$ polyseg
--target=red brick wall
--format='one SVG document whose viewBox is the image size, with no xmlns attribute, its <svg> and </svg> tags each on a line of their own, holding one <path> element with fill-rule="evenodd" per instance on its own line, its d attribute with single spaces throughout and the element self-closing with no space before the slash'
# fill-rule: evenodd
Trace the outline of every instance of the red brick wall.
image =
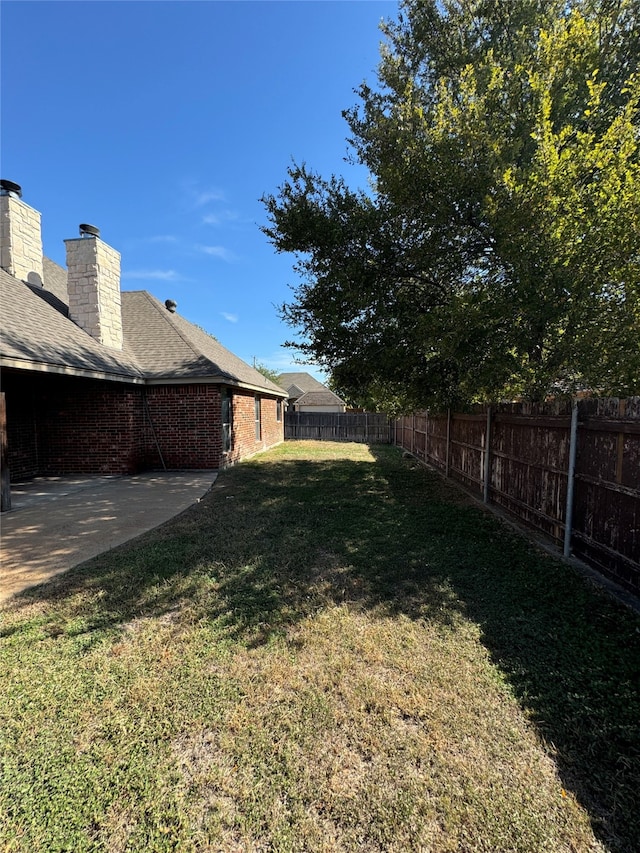
<svg viewBox="0 0 640 853">
<path fill-rule="evenodd" d="M 7 411 L 8 457 L 8 463 L 11 479 L 16 480 L 35 476 L 39 469 L 37 442 L 36 415 L 33 396 L 29 388 L 23 387 L 21 382 L 13 383 L 10 377 L 3 376 L 3 386 L 5 390 Z"/>
<path fill-rule="evenodd" d="M 12 481 L 37 475 L 62 476 L 73 474 L 117 474 L 139 470 L 141 465 L 142 401 L 140 389 L 127 385 L 46 374 L 4 371 L 3 380 L 7 402 L 7 423 L 9 442 L 9 464 Z"/>
<path fill-rule="evenodd" d="M 240 389 L 233 389 L 233 414 L 232 451 L 226 455 L 223 464 L 231 464 L 284 441 L 284 427 L 283 420 L 277 422 L 276 417 L 276 399 L 259 395 L 261 399 L 261 438 L 256 440 L 255 407 L 255 399 L 256 395 L 252 392 Z"/>
<path fill-rule="evenodd" d="M 150 386 L 146 389 L 147 403 L 156 438 L 166 467 L 170 469 L 214 469 L 220 467 L 222 448 L 221 402 L 219 386 L 205 384 L 185 385 Z M 147 419 L 145 434 L 145 462 L 148 467 L 161 467 L 160 457 Z"/>
<path fill-rule="evenodd" d="M 134 386 L 98 381 L 76 380 L 58 384 L 41 397 L 38 415 L 39 430 L 38 439 L 40 473 L 44 475 L 97 474 L 116 474 L 135 473 L 143 467 L 141 444 L 143 432 L 143 415 L 141 389 Z"/>
<path fill-rule="evenodd" d="M 251 455 L 283 440 L 283 423 L 276 421 L 276 398 L 263 397 L 261 401 L 261 439 L 255 438 L 254 393 L 233 388 L 233 442 L 231 452 L 223 457 L 220 386 L 205 384 L 152 386 L 146 388 L 118 383 L 42 374 L 6 371 L 3 377 L 7 400 L 10 468 L 12 480 L 38 475 L 51 476 L 134 473 L 144 470 L 163 468 L 156 441 L 168 469 L 214 469 Z"/>
<path fill-rule="evenodd" d="M 284 401 L 282 401 L 280 422 L 276 420 L 276 398 L 262 397 L 262 432 L 263 446 L 267 448 L 284 441 Z"/>
<path fill-rule="evenodd" d="M 231 388 L 233 402 L 232 447 L 230 453 L 224 454 L 222 444 L 222 403 L 220 385 L 195 384 L 197 385 L 151 386 L 147 388 L 147 399 L 155 434 L 167 468 L 218 468 L 239 461 L 284 440 L 284 421 L 276 422 L 276 399 L 267 397 L 261 397 L 261 439 L 256 441 L 254 392 Z M 146 467 L 159 467 L 160 460 L 150 428 L 146 436 Z"/>
</svg>

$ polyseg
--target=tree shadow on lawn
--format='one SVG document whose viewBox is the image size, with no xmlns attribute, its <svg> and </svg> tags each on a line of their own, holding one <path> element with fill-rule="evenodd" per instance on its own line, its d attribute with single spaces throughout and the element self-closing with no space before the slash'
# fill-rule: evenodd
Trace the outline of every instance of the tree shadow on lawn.
<svg viewBox="0 0 640 853">
<path fill-rule="evenodd" d="M 18 597 L 16 603 L 47 602 L 49 625 L 75 624 L 77 632 L 98 638 L 140 617 L 164 617 L 189 607 L 192 618 L 216 623 L 223 635 L 249 645 L 261 644 L 325 606 L 341 602 L 382 615 L 402 614 L 455 628 L 460 619 L 469 618 L 481 626 L 484 644 L 552 749 L 565 787 L 571 789 L 590 813 L 595 833 L 615 851 L 640 850 L 640 816 L 636 805 L 640 781 L 640 697 L 640 619 L 590 587 L 566 565 L 547 556 L 475 504 L 455 486 L 388 447 L 371 448 L 377 462 L 283 460 L 247 463 L 223 473 L 207 498 L 171 522 Z"/>
</svg>

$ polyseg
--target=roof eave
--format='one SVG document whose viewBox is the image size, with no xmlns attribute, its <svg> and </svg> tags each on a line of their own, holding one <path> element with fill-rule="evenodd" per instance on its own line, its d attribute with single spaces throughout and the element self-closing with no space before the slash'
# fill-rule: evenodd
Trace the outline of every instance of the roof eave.
<svg viewBox="0 0 640 853">
<path fill-rule="evenodd" d="M 161 385 L 204 384 L 218 384 L 230 386 L 274 396 L 279 396 L 286 400 L 287 396 L 285 391 L 266 387 L 236 379 L 224 374 L 208 374 L 210 375 L 181 377 L 171 376 L 148 377 L 145 384 L 152 386 Z"/>
<path fill-rule="evenodd" d="M 142 385 L 146 382 L 143 377 L 134 374 L 114 373 L 86 368 L 80 368 L 59 364 L 51 364 L 3 356 L 0 360 L 0 367 L 28 371 L 95 379 Z"/>
<path fill-rule="evenodd" d="M 27 371 L 119 382 L 127 384 L 146 385 L 152 386 L 163 385 L 222 384 L 285 399 L 288 395 L 282 390 L 277 390 L 238 380 L 223 374 L 185 377 L 170 376 L 156 377 L 145 377 L 133 374 L 115 373 L 94 369 L 71 367 L 67 365 L 46 363 L 2 356 L 0 360 L 0 367 Z"/>
</svg>

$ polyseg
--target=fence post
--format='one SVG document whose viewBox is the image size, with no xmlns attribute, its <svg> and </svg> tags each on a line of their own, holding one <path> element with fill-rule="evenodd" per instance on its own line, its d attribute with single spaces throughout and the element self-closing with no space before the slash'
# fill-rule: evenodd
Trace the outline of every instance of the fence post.
<svg viewBox="0 0 640 853">
<path fill-rule="evenodd" d="M 616 471 L 615 480 L 617 484 L 622 484 L 625 444 L 624 439 L 625 437 L 623 432 L 619 432 L 617 436 L 617 444 Z M 624 417 L 626 408 L 626 400 L 622 399 L 619 399 L 618 404 L 618 418 L 621 419 Z"/>
<path fill-rule="evenodd" d="M 485 446 L 484 463 L 485 463 L 484 478 L 483 503 L 489 503 L 491 477 L 491 461 L 490 454 L 491 432 L 491 427 L 492 413 L 490 404 L 487 408 L 486 433 L 485 440 Z"/>
<path fill-rule="evenodd" d="M 567 495 L 565 519 L 565 524 L 564 547 L 563 553 L 565 557 L 569 557 L 571 552 L 571 541 L 574 491 L 574 481 L 577 439 L 578 407 L 577 400 L 573 401 L 571 416 L 570 438 L 568 472 Z"/>
<path fill-rule="evenodd" d="M 425 462 L 428 463 L 429 459 L 429 415 L 428 410 L 425 410 Z"/>
<path fill-rule="evenodd" d="M 451 421 L 451 411 L 449 407 L 447 410 L 447 424 L 446 443 L 446 447 L 445 476 L 449 478 L 450 456 L 450 443 Z"/>
</svg>

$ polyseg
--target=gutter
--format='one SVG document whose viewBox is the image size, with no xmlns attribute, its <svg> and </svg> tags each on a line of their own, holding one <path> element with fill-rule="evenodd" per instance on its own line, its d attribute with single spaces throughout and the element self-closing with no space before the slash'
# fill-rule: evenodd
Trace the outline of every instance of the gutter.
<svg viewBox="0 0 640 853">
<path fill-rule="evenodd" d="M 1 368 L 13 368 L 33 372 L 48 373 L 85 378 L 119 382 L 128 384 L 145 385 L 145 378 L 134 374 L 114 373 L 109 373 L 95 369 L 85 368 L 76 368 L 63 365 L 47 364 L 20 359 L 8 358 L 4 357 L 0 363 Z"/>
</svg>

